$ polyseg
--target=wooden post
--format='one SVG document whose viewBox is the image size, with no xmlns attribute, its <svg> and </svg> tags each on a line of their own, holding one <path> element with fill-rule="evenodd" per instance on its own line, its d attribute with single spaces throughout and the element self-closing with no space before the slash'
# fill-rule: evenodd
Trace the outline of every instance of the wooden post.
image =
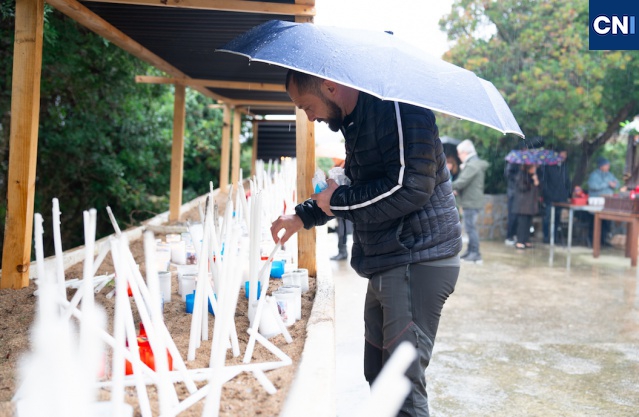
<svg viewBox="0 0 639 417">
<path fill-rule="evenodd" d="M 313 193 L 312 186 L 312 179 L 315 169 L 315 151 L 314 124 L 309 121 L 304 111 L 296 108 L 296 144 L 297 176 L 297 192 L 298 200 L 303 200 L 309 197 Z M 317 276 L 316 251 L 316 234 L 315 229 L 308 230 L 302 229 L 298 234 L 298 263 L 300 268 L 308 269 L 310 276 Z M 298 23 L 313 23 L 313 16 L 298 16 L 294 19 Z M 302 4 L 307 5 L 315 2 L 315 0 L 295 0 L 295 4 Z"/>
<path fill-rule="evenodd" d="M 235 188 L 239 180 L 240 169 L 241 151 L 240 139 L 241 127 L 241 114 L 237 107 L 234 111 L 232 134 L 233 138 L 232 151 L 232 161 L 231 178 L 231 182 Z"/>
<path fill-rule="evenodd" d="M 8 178 L 7 183 L 7 208 L 2 263 L 2 275 L 0 279 L 0 288 L 11 288 L 18 289 L 28 286 L 34 211 L 35 182 L 40 104 L 40 91 L 44 10 L 44 0 L 16 0 L 15 13 L 15 33 L 13 63 L 13 71 Z"/>
<path fill-rule="evenodd" d="M 297 171 L 297 192 L 298 200 L 303 200 L 309 197 L 313 193 L 312 186 L 312 179 L 315 169 L 315 151 L 314 124 L 308 120 L 306 113 L 302 110 L 296 108 L 296 149 Z M 300 268 L 308 269 L 310 276 L 316 276 L 316 233 L 314 228 L 310 230 L 302 229 L 298 234 L 298 263 Z"/>
<path fill-rule="evenodd" d="M 256 171 L 256 164 L 258 149 L 258 142 L 259 124 L 254 120 L 252 121 L 253 139 L 252 150 L 251 173 L 251 177 L 255 175 Z"/>
<path fill-rule="evenodd" d="M 230 132 L 231 114 L 231 110 L 229 106 L 225 104 L 223 114 L 222 142 L 221 155 L 221 163 L 219 179 L 220 182 L 219 187 L 222 193 L 228 193 L 229 175 L 230 143 Z"/>
<path fill-rule="evenodd" d="M 170 200 L 170 206 L 169 221 L 178 221 L 180 214 L 180 208 L 182 204 L 183 178 L 184 156 L 184 139 L 185 117 L 185 86 L 176 82 L 175 87 L 174 110 L 172 151 L 171 163 Z"/>
</svg>

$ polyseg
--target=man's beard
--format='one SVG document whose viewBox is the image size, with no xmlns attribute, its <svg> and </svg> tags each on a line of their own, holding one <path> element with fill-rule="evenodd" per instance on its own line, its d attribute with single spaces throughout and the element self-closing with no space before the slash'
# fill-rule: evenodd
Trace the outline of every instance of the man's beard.
<svg viewBox="0 0 639 417">
<path fill-rule="evenodd" d="M 343 121 L 342 112 L 338 105 L 326 97 L 322 96 L 323 101 L 327 105 L 328 109 L 328 117 L 321 120 L 328 124 L 329 129 L 334 132 L 338 132 L 341 128 Z"/>
</svg>

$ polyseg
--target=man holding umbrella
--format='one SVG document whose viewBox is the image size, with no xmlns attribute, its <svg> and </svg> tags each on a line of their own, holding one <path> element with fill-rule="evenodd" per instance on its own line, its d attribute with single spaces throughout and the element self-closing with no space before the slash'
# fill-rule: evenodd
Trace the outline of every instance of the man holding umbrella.
<svg viewBox="0 0 639 417">
<path fill-rule="evenodd" d="M 289 96 L 311 121 L 324 121 L 335 131 L 342 130 L 346 139 L 345 173 L 352 182 L 348 187 L 330 181 L 327 189 L 296 207 L 296 215 L 281 217 L 272 224 L 271 231 L 275 241 L 285 241 L 298 230 L 324 224 L 332 216 L 349 219 L 354 223 L 351 264 L 360 275 L 369 278 L 365 309 L 365 376 L 371 383 L 400 342 L 406 340 L 418 349 L 418 358 L 406 372 L 413 386 L 400 411 L 401 416 L 429 416 L 424 371 L 429 362 L 443 304 L 454 289 L 459 271 L 459 253 L 461 249 L 461 228 L 445 157 L 432 109 L 509 133 L 525 137 L 496 86 L 472 72 L 439 59 L 432 59 L 388 33 L 269 20 L 215 50 L 243 56 L 253 61 L 289 68 L 286 85 Z"/>
<path fill-rule="evenodd" d="M 308 229 L 325 223 L 333 216 L 352 221 L 354 226 L 351 264 L 358 274 L 369 279 L 364 311 L 365 329 L 364 373 L 370 384 L 379 374 L 383 365 L 402 341 L 408 341 L 419 350 L 417 359 L 406 372 L 413 386 L 400 411 L 399 416 L 429 416 L 425 371 L 430 361 L 440 315 L 445 301 L 454 290 L 460 268 L 461 229 L 443 149 L 433 113 L 425 108 L 380 99 L 350 87 L 300 72 L 289 71 L 286 83 L 288 93 L 295 105 L 305 111 L 310 121 L 324 121 L 334 131 L 341 130 L 346 140 L 345 174 L 351 179 L 351 185 L 341 187 L 329 179 L 327 188 L 296 207 L 294 215 L 282 216 L 273 223 L 271 230 L 274 240 L 284 242 L 303 227 Z"/>
</svg>

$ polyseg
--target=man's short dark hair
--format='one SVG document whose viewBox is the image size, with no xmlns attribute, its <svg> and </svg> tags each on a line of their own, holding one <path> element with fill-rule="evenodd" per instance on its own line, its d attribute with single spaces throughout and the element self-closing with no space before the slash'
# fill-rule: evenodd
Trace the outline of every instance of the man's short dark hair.
<svg viewBox="0 0 639 417">
<path fill-rule="evenodd" d="M 323 81 L 321 78 L 305 73 L 290 69 L 287 74 L 286 79 L 286 90 L 288 91 L 290 86 L 291 80 L 295 82 L 298 92 L 302 94 L 311 93 L 318 95 L 320 95 L 320 88 Z"/>
</svg>

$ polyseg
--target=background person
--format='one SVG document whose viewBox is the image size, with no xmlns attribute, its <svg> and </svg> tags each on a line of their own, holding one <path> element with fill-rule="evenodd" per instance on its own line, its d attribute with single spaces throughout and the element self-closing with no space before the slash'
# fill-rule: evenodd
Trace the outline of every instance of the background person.
<svg viewBox="0 0 639 417">
<path fill-rule="evenodd" d="M 532 217 L 538 213 L 540 192 L 539 188 L 540 184 L 537 174 L 537 167 L 534 165 L 522 165 L 516 179 L 516 190 L 514 200 L 514 212 L 518 215 L 517 222 L 517 241 L 515 245 L 516 249 L 524 249 L 533 247 L 530 241 L 530 228 L 532 224 Z"/>
<path fill-rule="evenodd" d="M 563 161 L 556 165 L 542 165 L 536 170 L 540 181 L 543 200 L 543 208 L 544 208 L 542 225 L 543 233 L 543 243 L 550 243 L 550 220 L 553 203 L 560 202 L 567 202 L 570 197 L 572 186 L 568 171 L 566 160 L 567 158 L 567 151 L 562 150 L 558 151 Z M 561 217 L 562 207 L 555 207 L 554 229 L 555 231 L 555 242 L 557 239 L 557 235 L 561 221 Z"/>
<path fill-rule="evenodd" d="M 594 197 L 610 195 L 613 195 L 620 184 L 616 177 L 610 172 L 610 161 L 604 157 L 597 157 L 596 163 L 598 168 L 591 173 L 588 179 L 588 192 L 589 196 Z"/>
<path fill-rule="evenodd" d="M 504 171 L 504 175 L 507 183 L 507 228 L 505 244 L 512 247 L 516 243 L 517 223 L 517 215 L 514 211 L 514 198 L 516 191 L 516 179 L 521 167 L 519 164 L 507 163 Z"/>
<path fill-rule="evenodd" d="M 616 177 L 610 172 L 610 161 L 604 157 L 601 156 L 597 158 L 596 163 L 598 168 L 591 173 L 588 179 L 588 193 L 589 197 L 598 197 L 602 196 L 613 195 L 620 184 Z M 608 220 L 601 220 L 601 246 L 608 246 L 608 236 L 611 226 L 611 222 Z M 593 239 L 594 229 L 594 216 L 590 213 L 588 213 L 590 222 L 589 229 L 591 241 Z"/>
<path fill-rule="evenodd" d="M 451 180 L 454 181 L 457 177 L 459 174 L 459 165 L 458 161 L 456 157 L 449 154 L 446 158 L 446 164 L 451 176 Z"/>
<path fill-rule="evenodd" d="M 341 218 L 336 218 L 337 224 L 336 231 L 338 239 L 338 253 L 329 259 L 336 261 L 346 260 L 348 258 L 347 241 L 348 235 L 352 234 L 353 226 L 351 221 Z"/>
<path fill-rule="evenodd" d="M 478 263 L 482 262 L 480 251 L 479 236 L 476 225 L 478 214 L 484 209 L 484 187 L 485 173 L 489 165 L 488 162 L 482 160 L 478 157 L 473 143 L 468 138 L 457 145 L 457 150 L 459 157 L 462 162 L 460 173 L 456 180 L 452 184 L 453 189 L 458 197 L 459 205 L 461 206 L 465 232 L 468 234 L 468 243 L 466 253 L 460 257 L 463 261 Z"/>
<path fill-rule="evenodd" d="M 284 242 L 303 227 L 307 229 L 324 224 L 333 216 L 353 221 L 353 244 L 350 263 L 358 274 L 369 279 L 364 310 L 365 332 L 364 371 L 367 381 L 372 384 L 388 359 L 402 341 L 407 341 L 417 348 L 417 358 L 405 373 L 413 385 L 398 415 L 425 417 L 429 415 L 425 371 L 431 359 L 433 346 L 443 305 L 455 287 L 460 269 L 461 230 L 445 157 L 432 110 L 380 99 L 346 86 L 299 72 L 289 71 L 286 82 L 287 92 L 296 106 L 305 111 L 309 120 L 326 122 L 333 131 L 341 130 L 346 140 L 345 172 L 352 184 L 338 186 L 336 182 L 328 179 L 328 188 L 295 207 L 296 214 L 280 216 L 271 226 L 273 240 Z"/>
</svg>

